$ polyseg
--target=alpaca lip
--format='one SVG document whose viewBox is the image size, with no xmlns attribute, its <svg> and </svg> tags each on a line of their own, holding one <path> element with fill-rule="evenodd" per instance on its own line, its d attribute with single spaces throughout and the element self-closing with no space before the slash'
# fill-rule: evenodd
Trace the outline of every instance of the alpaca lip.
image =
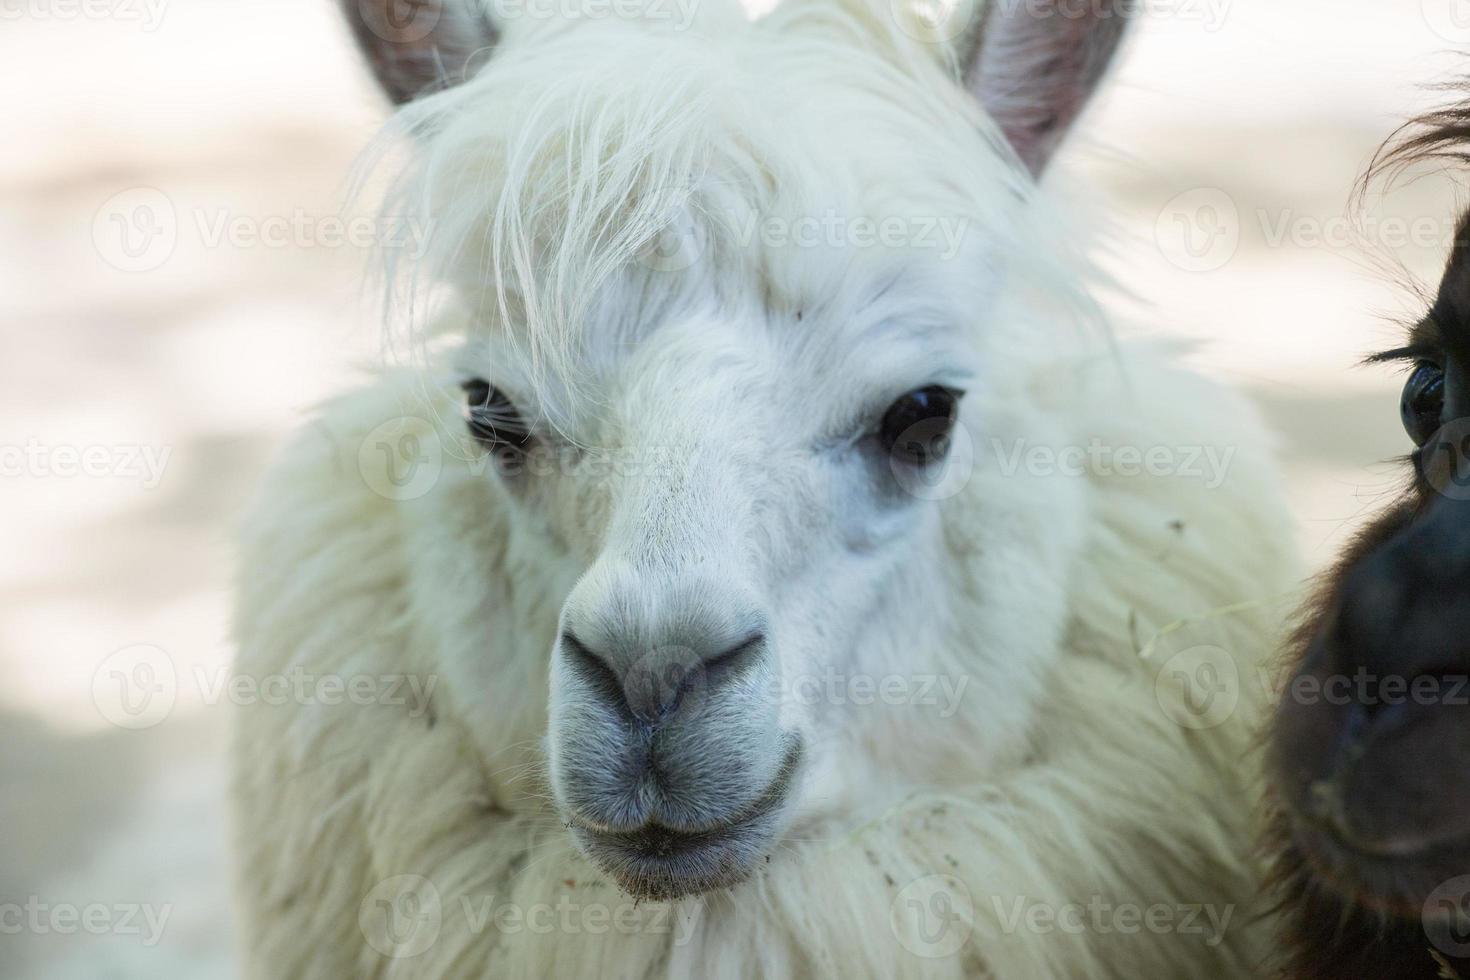
<svg viewBox="0 0 1470 980">
<path fill-rule="evenodd" d="M 1307 719 L 1299 709 L 1291 738 L 1278 747 L 1276 769 L 1283 785 L 1282 799 L 1299 830 L 1303 846 L 1330 862 L 1349 857 L 1377 867 L 1412 869 L 1434 866 L 1447 853 L 1463 855 L 1470 837 L 1466 832 L 1464 805 L 1468 795 L 1435 770 L 1419 763 L 1441 746 L 1449 756 L 1470 743 L 1468 717 L 1455 706 L 1440 704 L 1400 704 L 1382 709 L 1367 723 L 1356 705 Z M 1403 799 L 1422 796 L 1420 805 L 1404 806 Z"/>
<path fill-rule="evenodd" d="M 793 741 L 776 776 L 765 792 L 744 810 L 718 825 L 693 831 L 680 830 L 652 822 L 630 831 L 608 831 L 594 828 L 573 817 L 569 824 L 590 857 L 632 894 L 642 898 L 667 900 L 733 885 L 748 877 L 775 835 L 778 816 L 790 796 L 801 757 L 801 742 Z"/>
<path fill-rule="evenodd" d="M 1470 851 L 1470 838 L 1428 844 L 1418 849 L 1396 848 L 1389 852 L 1376 849 L 1364 850 L 1345 840 L 1331 828 L 1299 818 L 1292 819 L 1291 836 L 1317 881 L 1335 892 L 1350 897 L 1354 904 L 1389 915 L 1410 917 L 1422 914 L 1425 897 L 1445 881 L 1461 872 Z"/>
<path fill-rule="evenodd" d="M 1285 809 L 1291 836 L 1304 859 L 1318 879 L 1362 905 L 1395 915 L 1418 915 L 1425 897 L 1443 881 L 1461 872 L 1470 853 L 1470 835 L 1368 841 L 1357 838 L 1338 822 L 1301 809 L 1288 803 Z"/>
</svg>

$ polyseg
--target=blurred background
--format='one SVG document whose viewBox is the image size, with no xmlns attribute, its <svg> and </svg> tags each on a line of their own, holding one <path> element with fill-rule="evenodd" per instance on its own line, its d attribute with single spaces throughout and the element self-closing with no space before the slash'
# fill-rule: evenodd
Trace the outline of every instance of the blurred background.
<svg viewBox="0 0 1470 980">
<path fill-rule="evenodd" d="M 272 452 L 316 401 L 346 385 L 377 358 L 378 329 L 358 297 L 368 240 L 338 221 L 348 169 L 384 112 L 349 46 L 330 0 L 0 0 L 0 404 L 0 977 L 231 977 L 223 755 L 231 528 Z M 1121 333 L 1185 337 L 1200 368 L 1249 392 L 1280 431 L 1302 549 L 1320 567 L 1401 481 L 1396 376 L 1355 365 L 1366 353 L 1397 343 L 1400 322 L 1421 309 L 1410 282 L 1436 279 L 1462 195 L 1449 175 L 1427 174 L 1357 215 L 1349 198 L 1356 177 L 1394 126 L 1442 98 L 1425 87 L 1454 77 L 1470 39 L 1470 0 L 1152 0 L 1114 81 L 1058 167 L 1057 180 L 1108 223 L 1097 256 L 1123 287 L 1107 296 Z M 157 678 L 163 711 L 118 712 L 117 673 L 154 664 L 163 650 L 174 672 Z"/>
</svg>

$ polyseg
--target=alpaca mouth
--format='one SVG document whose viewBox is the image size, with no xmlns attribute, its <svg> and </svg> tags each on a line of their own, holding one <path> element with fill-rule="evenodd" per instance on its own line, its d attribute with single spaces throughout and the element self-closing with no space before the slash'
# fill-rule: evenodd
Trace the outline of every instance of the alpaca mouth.
<svg viewBox="0 0 1470 980">
<path fill-rule="evenodd" d="M 1445 881 L 1462 873 L 1470 856 L 1470 834 L 1421 835 L 1407 834 L 1378 839 L 1366 838 L 1354 833 L 1344 821 L 1289 807 L 1292 838 L 1319 881 L 1330 884 L 1338 893 L 1350 897 L 1356 904 L 1388 915 L 1413 917 L 1422 914 L 1425 897 Z"/>
<path fill-rule="evenodd" d="M 776 836 L 780 815 L 791 795 L 802 752 L 801 741 L 792 741 L 775 778 L 759 798 L 730 819 L 713 826 L 690 831 L 666 826 L 654 821 L 630 831 L 608 831 L 594 828 L 572 817 L 569 823 L 575 838 L 590 858 L 634 897 L 653 900 L 669 900 L 735 885 L 748 878 L 766 855 Z"/>
<path fill-rule="evenodd" d="M 1290 835 L 1318 881 L 1358 905 L 1392 917 L 1415 917 L 1423 913 L 1423 898 L 1447 880 L 1462 874 L 1470 855 L 1470 833 L 1465 832 L 1463 820 L 1424 826 L 1382 827 L 1376 834 L 1362 831 L 1342 798 L 1342 788 L 1326 778 L 1303 787 L 1296 798 L 1284 800 Z"/>
<path fill-rule="evenodd" d="M 1404 697 L 1392 702 L 1374 688 L 1369 697 L 1297 703 L 1284 701 L 1279 711 L 1273 764 L 1291 836 L 1317 879 L 1361 905 L 1394 914 L 1419 916 L 1424 898 L 1447 879 L 1462 875 L 1470 855 L 1470 789 L 1455 768 L 1439 761 L 1463 759 L 1470 750 L 1470 714 L 1448 694 L 1437 699 Z M 1465 674 L 1462 669 L 1415 675 L 1436 681 L 1425 689 L 1458 693 Z"/>
</svg>

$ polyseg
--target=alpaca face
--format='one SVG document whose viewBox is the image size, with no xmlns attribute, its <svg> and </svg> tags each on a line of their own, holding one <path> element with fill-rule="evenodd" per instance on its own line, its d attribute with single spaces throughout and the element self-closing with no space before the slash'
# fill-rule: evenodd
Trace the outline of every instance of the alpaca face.
<svg viewBox="0 0 1470 980">
<path fill-rule="evenodd" d="M 873 624 L 902 623 L 914 644 L 908 668 L 921 674 L 948 610 L 935 597 L 948 593 L 938 511 L 925 490 L 941 485 L 953 462 L 951 437 L 974 355 L 957 329 L 916 329 L 917 318 L 869 323 L 870 346 L 854 348 L 846 311 L 813 309 L 783 323 L 696 313 L 659 326 L 616 370 L 591 427 L 561 473 L 509 475 L 512 491 L 541 494 L 558 537 L 583 544 L 583 572 L 565 600 L 551 657 L 548 749 L 551 785 L 559 807 L 582 846 L 637 894 L 662 895 L 709 888 L 744 875 L 768 850 L 800 799 L 811 745 L 842 735 L 862 717 L 841 695 L 878 652 Z M 542 432 L 537 443 L 560 442 L 567 436 Z"/>
<path fill-rule="evenodd" d="M 404 109 L 423 154 L 393 204 L 435 226 L 424 267 L 469 309 L 457 363 L 466 438 L 488 460 L 474 493 L 498 514 L 517 575 L 503 594 L 556 612 L 547 647 L 521 651 L 546 667 L 545 755 L 552 799 L 582 851 L 632 894 L 669 898 L 736 883 L 769 859 L 792 822 L 847 804 L 887 782 L 954 771 L 952 751 L 974 764 L 1018 752 L 1063 624 L 1065 572 L 1084 518 L 1071 489 L 972 472 L 976 434 L 1040 433 L 1026 382 L 1048 345 L 1014 297 L 1036 287 L 1062 309 L 1073 293 L 1028 172 L 998 146 L 977 104 L 993 93 L 1018 161 L 1037 173 L 1107 62 L 1124 18 L 1031 18 L 1010 5 L 991 5 L 982 39 L 958 53 L 972 64 L 965 93 L 933 54 L 890 21 L 831 3 L 754 24 L 727 21 L 691 38 L 646 25 L 582 23 L 556 33 L 529 26 L 464 84 Z M 414 72 L 476 48 L 474 23 L 443 2 L 435 15 L 455 28 L 430 52 L 412 34 L 383 47 L 384 25 L 357 25 L 389 92 L 406 100 L 432 82 Z M 985 704 L 966 703 L 973 743 L 948 748 L 938 690 L 956 698 L 972 674 L 984 674 Z M 444 666 L 476 717 L 521 717 L 514 705 L 482 706 L 494 694 L 465 663 Z M 493 752 L 538 734 L 500 729 L 479 738 Z M 505 633 L 540 639 L 544 625 L 531 614 L 505 623 Z M 967 509 L 965 541 L 946 530 L 945 512 Z M 1036 57 L 1054 68 L 1033 101 Z M 1003 377 L 985 369 L 994 351 L 1008 358 Z M 986 517 L 1004 529 L 981 544 Z"/>
<path fill-rule="evenodd" d="M 1417 918 L 1433 889 L 1470 868 L 1470 784 L 1456 773 L 1470 755 L 1470 431 L 1470 255 L 1464 220 L 1432 309 L 1413 329 L 1407 346 L 1376 358 L 1411 366 L 1402 401 L 1403 422 L 1413 443 L 1414 489 L 1353 547 L 1328 586 L 1318 616 L 1305 633 L 1305 658 L 1281 701 L 1273 745 L 1281 792 L 1292 819 L 1292 836 L 1314 867 L 1344 893 L 1367 904 Z"/>
</svg>

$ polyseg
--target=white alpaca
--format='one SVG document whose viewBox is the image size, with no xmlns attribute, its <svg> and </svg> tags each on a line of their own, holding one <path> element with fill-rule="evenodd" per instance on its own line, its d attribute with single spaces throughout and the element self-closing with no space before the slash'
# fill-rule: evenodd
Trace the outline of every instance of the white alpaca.
<svg viewBox="0 0 1470 980">
<path fill-rule="evenodd" d="M 317 679 L 311 694 L 243 708 L 234 734 L 235 805 L 246 960 L 259 977 L 1249 977 L 1257 953 L 1249 737 L 1259 693 L 1254 662 L 1275 644 L 1273 597 L 1294 583 L 1287 527 L 1261 430 L 1248 406 L 1140 347 L 1112 347 L 1093 315 L 1071 233 L 1034 181 L 1107 62 L 1122 23 L 1116 9 L 1032 17 L 1039 4 L 996 4 L 951 46 L 921 42 L 917 22 L 855 0 L 794 0 L 759 22 L 706 6 L 688 29 L 672 4 L 548 21 L 525 9 L 501 22 L 448 0 L 408 7 L 408 23 L 354 0 L 346 6 L 415 146 L 387 212 L 433 229 L 417 277 L 430 284 L 427 367 L 397 370 L 330 405 L 276 465 L 245 535 L 237 617 L 242 673 Z"/>
</svg>

